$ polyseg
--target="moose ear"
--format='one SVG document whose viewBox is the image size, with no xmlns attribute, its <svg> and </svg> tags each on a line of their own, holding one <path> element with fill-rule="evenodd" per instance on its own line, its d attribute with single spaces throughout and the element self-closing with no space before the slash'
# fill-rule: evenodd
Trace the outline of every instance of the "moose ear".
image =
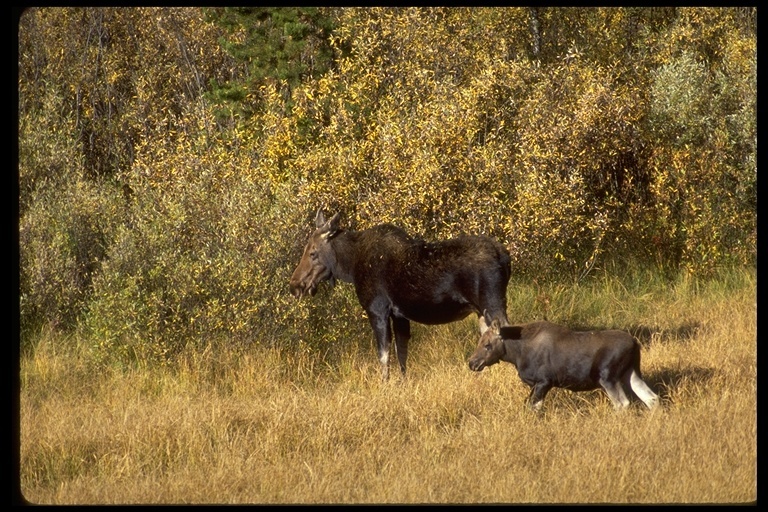
<svg viewBox="0 0 768 512">
<path fill-rule="evenodd" d="M 333 215 L 331 219 L 328 222 L 329 230 L 330 232 L 335 234 L 339 229 L 339 222 L 340 214 L 338 211 L 337 213 Z"/>
<path fill-rule="evenodd" d="M 332 216 L 322 227 L 325 232 L 321 235 L 325 239 L 329 239 L 335 236 L 339 231 L 339 221 L 340 215 L 338 212 Z"/>
<path fill-rule="evenodd" d="M 494 319 L 491 323 L 489 328 L 495 332 L 499 332 L 501 327 L 500 323 L 498 319 Z"/>
<path fill-rule="evenodd" d="M 319 208 L 316 215 L 315 222 L 316 228 L 321 228 L 326 222 L 325 218 L 321 210 Z"/>
</svg>

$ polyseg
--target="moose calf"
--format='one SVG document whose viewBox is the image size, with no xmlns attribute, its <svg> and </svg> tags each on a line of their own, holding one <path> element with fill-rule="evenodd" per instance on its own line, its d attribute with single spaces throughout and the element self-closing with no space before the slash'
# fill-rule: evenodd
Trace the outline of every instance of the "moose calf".
<svg viewBox="0 0 768 512">
<path fill-rule="evenodd" d="M 628 332 L 617 330 L 605 330 L 581 332 L 571 330 L 563 326 L 544 321 L 520 325 L 503 326 L 495 319 L 481 336 L 477 348 L 469 360 L 469 368 L 474 371 L 479 371 L 502 360 L 514 364 L 522 381 L 532 387 L 527 404 L 538 412 L 541 408 L 544 398 L 551 388 L 556 387 L 577 391 L 586 391 L 602 387 L 608 395 L 616 409 L 625 409 L 630 403 L 623 386 L 628 386 L 649 409 L 653 409 L 659 404 L 659 398 L 642 379 L 640 368 L 640 345 Z"/>
</svg>

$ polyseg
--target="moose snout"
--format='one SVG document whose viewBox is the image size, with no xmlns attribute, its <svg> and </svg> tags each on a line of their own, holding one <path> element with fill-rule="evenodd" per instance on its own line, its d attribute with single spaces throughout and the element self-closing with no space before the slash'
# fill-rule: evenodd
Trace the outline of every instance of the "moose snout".
<svg viewBox="0 0 768 512">
<path fill-rule="evenodd" d="M 309 284 L 304 280 L 292 280 L 290 283 L 290 291 L 293 296 L 297 299 L 301 299 L 305 295 L 314 296 L 317 290 L 317 285 Z"/>
<path fill-rule="evenodd" d="M 468 364 L 471 370 L 479 372 L 479 371 L 483 370 L 486 365 L 485 363 L 486 362 L 481 359 L 470 359 Z"/>
<path fill-rule="evenodd" d="M 291 280 L 289 286 L 290 292 L 296 299 L 300 299 L 304 293 L 304 288 L 301 282 L 297 280 Z"/>
</svg>

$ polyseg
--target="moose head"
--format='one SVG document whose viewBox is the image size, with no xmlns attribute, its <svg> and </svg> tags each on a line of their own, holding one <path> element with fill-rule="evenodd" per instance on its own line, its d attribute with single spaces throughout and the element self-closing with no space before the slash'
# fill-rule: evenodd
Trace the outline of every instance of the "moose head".
<svg viewBox="0 0 768 512">
<path fill-rule="evenodd" d="M 305 247 L 302 258 L 294 271 L 290 280 L 290 291 L 296 298 L 300 298 L 306 294 L 312 296 L 316 293 L 318 284 L 325 280 L 329 280 L 332 286 L 335 285 L 335 271 L 337 264 L 337 257 L 330 241 L 341 232 L 339 228 L 339 212 L 327 220 L 319 209 L 315 219 L 316 228 L 310 237 Z"/>
</svg>

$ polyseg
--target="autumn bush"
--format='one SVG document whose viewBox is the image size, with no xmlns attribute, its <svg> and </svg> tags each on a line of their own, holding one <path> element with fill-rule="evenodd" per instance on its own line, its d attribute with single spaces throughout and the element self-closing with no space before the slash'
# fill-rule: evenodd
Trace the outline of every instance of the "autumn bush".
<svg viewBox="0 0 768 512">
<path fill-rule="evenodd" d="M 320 289 L 318 301 L 296 302 L 287 292 L 288 279 L 312 228 L 315 211 L 341 212 L 343 228 L 360 229 L 392 221 L 417 236 L 434 240 L 466 232 L 495 236 L 510 249 L 517 278 L 580 281 L 596 268 L 647 265 L 708 276 L 727 266 L 754 266 L 756 253 L 756 27 L 754 9 L 744 8 L 37 8 L 24 11 L 19 24 L 19 103 L 20 307 L 23 343 L 31 348 L 42 325 L 82 334 L 99 362 L 168 361 L 189 346 L 204 346 L 212 339 L 225 339 L 234 345 L 263 344 L 322 350 L 323 341 L 358 337 L 360 309 L 350 288 Z"/>
</svg>

